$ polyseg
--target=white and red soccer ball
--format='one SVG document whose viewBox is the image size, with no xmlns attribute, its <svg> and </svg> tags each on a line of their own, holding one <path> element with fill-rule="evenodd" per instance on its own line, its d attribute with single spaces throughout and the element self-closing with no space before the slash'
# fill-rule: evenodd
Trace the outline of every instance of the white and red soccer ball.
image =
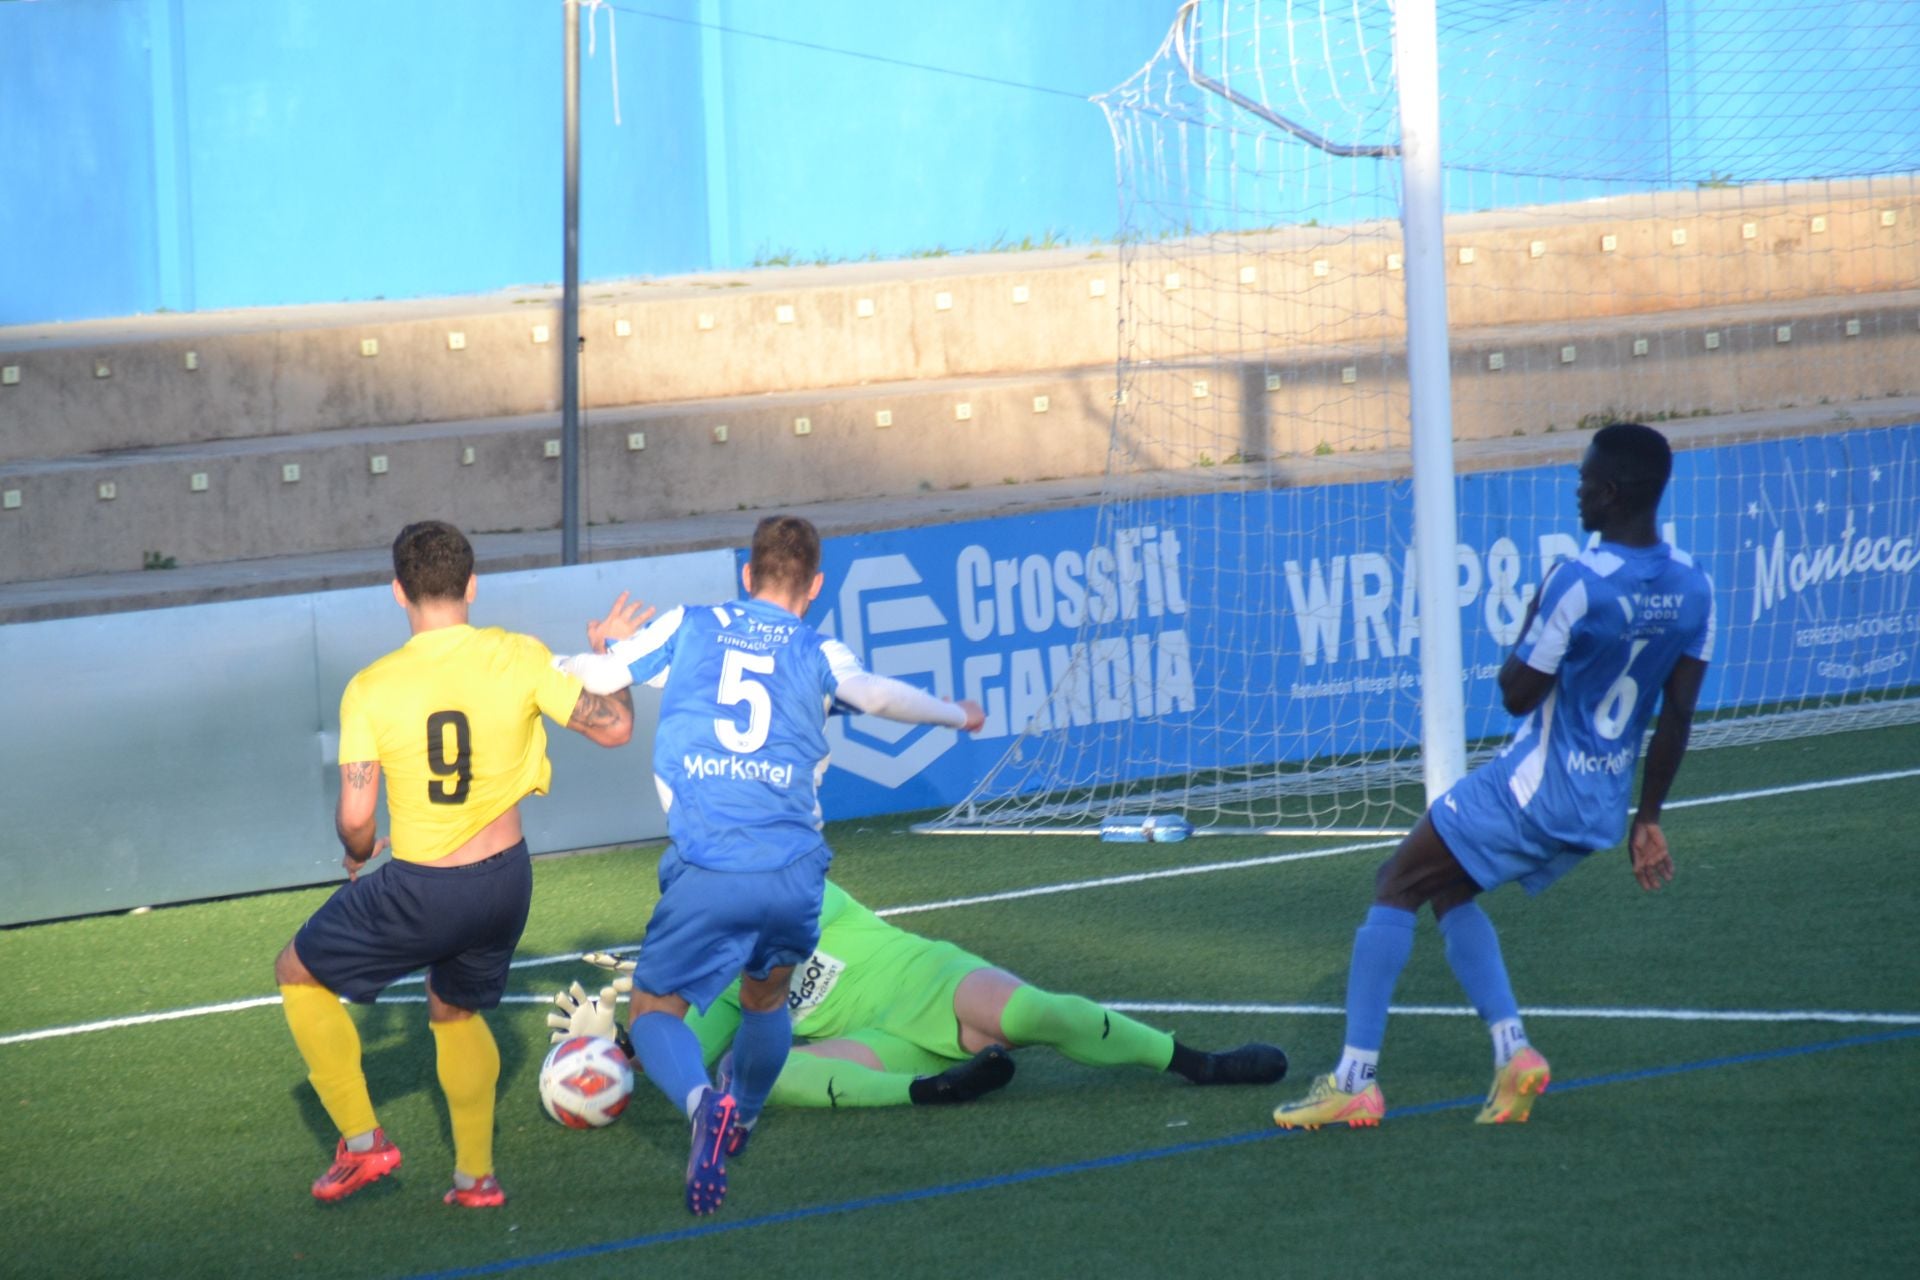
<svg viewBox="0 0 1920 1280">
<path fill-rule="evenodd" d="M 633 1072 L 626 1057 L 612 1040 L 579 1034 L 557 1043 L 544 1060 L 538 1082 L 541 1105 L 552 1118 L 571 1129 L 601 1128 L 612 1123 L 626 1107 L 633 1088 Z"/>
</svg>

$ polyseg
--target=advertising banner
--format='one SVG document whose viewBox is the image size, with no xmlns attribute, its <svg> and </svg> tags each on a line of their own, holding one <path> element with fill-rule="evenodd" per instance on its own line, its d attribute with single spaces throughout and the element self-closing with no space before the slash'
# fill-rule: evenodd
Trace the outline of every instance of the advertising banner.
<svg viewBox="0 0 1920 1280">
<path fill-rule="evenodd" d="M 837 715 L 828 728 L 834 760 L 822 792 L 825 812 L 836 819 L 943 806 L 963 798 L 1031 727 L 1019 750 L 1048 757 L 1057 771 L 1002 769 L 994 777 L 1016 791 L 1418 744 L 1420 622 L 1411 557 L 1412 486 L 1396 481 L 1203 494 L 828 539 L 823 590 L 808 621 L 847 642 L 873 670 L 985 706 L 988 723 L 979 735 Z M 1920 684 L 1920 428 L 1905 426 L 1680 451 L 1660 521 L 1667 539 L 1699 560 L 1715 582 L 1719 644 L 1702 700 L 1703 709 L 1817 704 L 1852 695 Z M 1575 511 L 1576 467 L 1559 465 L 1460 476 L 1456 560 L 1469 738 L 1501 737 L 1512 723 L 1499 706 L 1495 676 L 1545 573 L 1587 544 Z"/>
</svg>

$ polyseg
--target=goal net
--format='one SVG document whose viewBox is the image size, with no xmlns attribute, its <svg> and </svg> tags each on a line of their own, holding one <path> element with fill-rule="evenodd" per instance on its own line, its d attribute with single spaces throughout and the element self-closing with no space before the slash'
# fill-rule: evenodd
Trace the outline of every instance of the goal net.
<svg viewBox="0 0 1920 1280">
<path fill-rule="evenodd" d="M 1695 743 L 1738 742 L 1920 718 L 1920 428 L 1920 259 L 1920 7 L 1891 0 L 1439 0 L 1441 114 L 1466 737 L 1481 755 L 1509 730 L 1493 676 L 1546 569 L 1584 544 L 1573 505 L 1574 468 L 1593 428 L 1615 419 L 1659 423 L 1678 451 L 1662 526 L 1714 576 L 1720 636 Z M 1202 830 L 1356 832 L 1405 827 L 1420 811 L 1421 619 L 1415 595 L 1393 10 L 1384 0 L 1203 0 L 1183 6 L 1162 47 L 1136 76 L 1098 100 L 1113 130 L 1122 206 L 1122 323 L 1110 453 L 1087 570 L 1105 547 L 1112 590 L 1087 602 L 1077 644 L 1055 655 L 1045 698 L 1020 709 L 1024 730 L 972 794 L 928 830 L 1094 830 L 1107 814 L 1181 813 Z"/>
</svg>

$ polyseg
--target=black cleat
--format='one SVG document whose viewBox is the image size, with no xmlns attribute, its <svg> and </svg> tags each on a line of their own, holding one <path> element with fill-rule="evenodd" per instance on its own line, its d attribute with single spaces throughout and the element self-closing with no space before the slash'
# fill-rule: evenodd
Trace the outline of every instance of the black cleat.
<svg viewBox="0 0 1920 1280">
<path fill-rule="evenodd" d="M 989 1046 L 965 1062 L 959 1063 L 938 1074 L 915 1078 L 910 1087 L 910 1099 L 916 1105 L 931 1105 L 969 1102 L 1006 1086 L 1014 1076 L 1015 1064 L 1007 1050 L 999 1046 Z"/>
<path fill-rule="evenodd" d="M 1289 1065 L 1287 1055 L 1279 1047 L 1262 1043 L 1250 1043 L 1231 1050 L 1207 1054 L 1205 1071 L 1192 1082 L 1203 1085 L 1270 1084 L 1280 1081 L 1286 1076 Z"/>
</svg>

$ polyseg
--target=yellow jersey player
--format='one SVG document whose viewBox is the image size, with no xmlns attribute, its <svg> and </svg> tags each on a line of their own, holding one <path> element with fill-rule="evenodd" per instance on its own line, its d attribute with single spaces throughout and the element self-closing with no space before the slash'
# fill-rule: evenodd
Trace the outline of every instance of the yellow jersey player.
<svg viewBox="0 0 1920 1280">
<path fill-rule="evenodd" d="M 285 1014 L 319 1099 L 342 1134 L 331 1166 L 311 1187 L 315 1198 L 337 1202 L 399 1167 L 402 1154 L 379 1127 L 362 1070 L 358 1033 L 339 997 L 366 1003 L 401 976 L 426 967 L 429 1017 L 456 1150 L 454 1184 L 447 1203 L 484 1208 L 505 1202 L 492 1163 L 493 1114 L 500 1054 L 480 1011 L 498 1006 L 529 908 L 532 876 L 517 803 L 527 794 L 546 792 L 551 774 L 541 713 L 606 747 L 624 745 L 633 732 L 630 696 L 588 694 L 577 679 L 554 668 L 547 647 L 529 636 L 468 624 L 476 583 L 470 542 L 452 525 L 430 520 L 406 526 L 393 544 L 394 597 L 407 613 L 413 636 L 405 645 L 363 669 L 349 683 L 341 700 L 337 827 L 349 880 L 300 929 L 274 962 Z M 375 839 L 376 801 L 384 775 L 391 836 Z M 391 842 L 393 861 L 365 877 L 359 872 Z"/>
</svg>

